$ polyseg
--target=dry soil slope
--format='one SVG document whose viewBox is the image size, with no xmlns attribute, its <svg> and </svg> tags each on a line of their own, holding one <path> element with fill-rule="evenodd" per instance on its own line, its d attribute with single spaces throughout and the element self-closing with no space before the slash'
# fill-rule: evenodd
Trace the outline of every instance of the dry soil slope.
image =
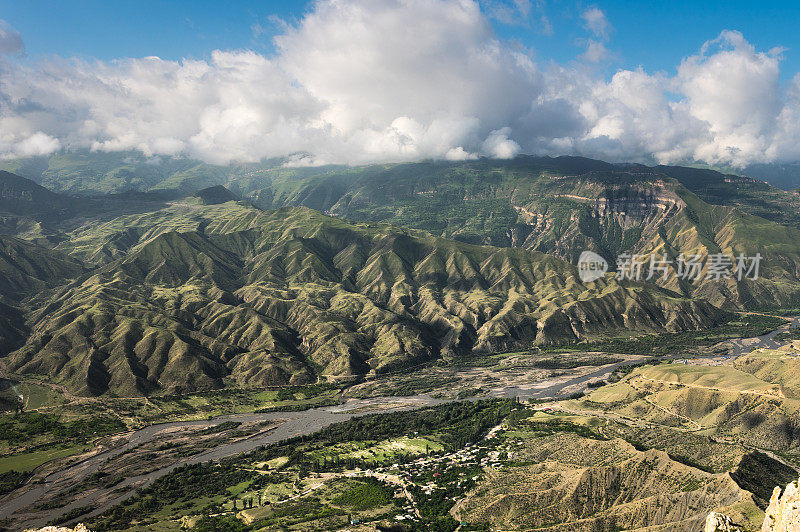
<svg viewBox="0 0 800 532">
<path fill-rule="evenodd" d="M 511 465 L 489 472 L 485 480 L 476 487 L 460 507 L 461 518 L 474 523 L 489 523 L 495 528 L 505 530 L 592 531 L 601 530 L 690 530 L 701 529 L 709 509 L 717 508 L 741 521 L 755 526 L 763 516 L 752 494 L 739 486 L 728 473 L 709 473 L 672 460 L 665 452 L 656 450 L 639 451 L 623 440 L 617 439 L 603 441 L 567 433 L 557 433 L 552 435 L 533 438 L 514 454 Z"/>
</svg>

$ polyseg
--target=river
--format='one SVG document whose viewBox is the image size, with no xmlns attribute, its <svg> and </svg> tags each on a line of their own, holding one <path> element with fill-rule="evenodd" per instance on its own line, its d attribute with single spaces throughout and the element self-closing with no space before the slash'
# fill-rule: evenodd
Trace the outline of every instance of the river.
<svg viewBox="0 0 800 532">
<path fill-rule="evenodd" d="M 40 527 L 74 509 L 90 506 L 95 509 L 81 517 L 85 518 L 96 515 L 132 496 L 136 489 L 148 485 L 157 479 L 184 465 L 218 460 L 297 436 L 310 434 L 335 423 L 371 413 L 407 410 L 440 404 L 453 400 L 435 398 L 426 394 L 405 397 L 380 397 L 365 399 L 351 399 L 340 405 L 320 407 L 302 411 L 228 415 L 209 420 L 183 421 L 151 425 L 130 433 L 125 444 L 92 456 L 52 473 L 20 495 L 0 502 L 0 518 L 14 517 L 14 528 Z M 23 510 L 27 507 L 50 499 L 95 472 L 110 459 L 156 438 L 168 429 L 214 426 L 227 421 L 250 422 L 273 422 L 277 424 L 273 429 L 239 441 L 224 443 L 195 455 L 177 460 L 170 465 L 143 475 L 130 477 L 110 488 L 94 490 L 64 507 L 27 514 Z M 605 365 L 594 371 L 572 378 L 543 382 L 540 387 L 522 388 L 514 386 L 502 387 L 492 390 L 491 397 L 511 397 L 543 399 L 555 398 L 566 388 L 573 388 L 609 375 L 615 368 L 647 360 L 639 359 Z M 800 325 L 800 317 L 794 317 L 790 323 L 763 336 L 729 341 L 731 355 L 737 356 L 755 349 L 778 347 L 775 335 Z M 75 479 L 70 485 L 58 484 L 67 479 Z"/>
</svg>

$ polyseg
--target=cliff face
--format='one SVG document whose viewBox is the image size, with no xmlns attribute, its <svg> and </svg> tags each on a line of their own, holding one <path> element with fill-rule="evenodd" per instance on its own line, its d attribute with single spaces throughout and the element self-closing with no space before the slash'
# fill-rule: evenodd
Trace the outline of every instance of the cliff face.
<svg viewBox="0 0 800 532">
<path fill-rule="evenodd" d="M 786 486 L 781 494 L 781 489 L 778 485 L 774 489 L 765 513 L 765 517 L 760 532 L 800 532 L 800 489 L 798 485 L 799 481 L 793 481 Z M 732 523 L 731 519 L 726 515 L 711 511 L 706 518 L 705 532 L 734 532 L 742 530 Z"/>
<path fill-rule="evenodd" d="M 759 252 L 762 258 L 759 279 L 707 279 L 707 268 L 697 280 L 678 279 L 674 267 L 665 280 L 653 280 L 670 290 L 732 309 L 800 305 L 800 231 L 800 196 L 776 190 L 756 181 L 692 169 L 650 168 L 633 165 L 617 165 L 573 159 L 522 158 L 509 162 L 480 161 L 457 164 L 423 163 L 333 171 L 317 175 L 288 177 L 271 173 L 265 178 L 271 183 L 252 200 L 266 208 L 303 205 L 350 220 L 385 222 L 424 230 L 438 236 L 470 243 L 522 248 L 551 254 L 574 264 L 584 249 L 600 254 L 614 267 L 617 257 L 623 253 L 662 258 L 665 253 L 673 264 L 679 255 L 708 257 L 718 254 L 750 257 Z"/>
<path fill-rule="evenodd" d="M 765 512 L 765 519 L 761 529 L 764 532 L 795 532 L 800 531 L 800 488 L 798 488 L 798 481 L 794 481 L 787 485 L 782 495 L 780 487 L 776 486 L 774 490 L 768 506 Z"/>
</svg>

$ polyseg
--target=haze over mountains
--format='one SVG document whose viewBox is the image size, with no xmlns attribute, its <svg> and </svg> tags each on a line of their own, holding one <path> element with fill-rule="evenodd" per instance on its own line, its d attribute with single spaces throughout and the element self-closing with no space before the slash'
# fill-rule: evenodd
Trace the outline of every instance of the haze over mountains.
<svg viewBox="0 0 800 532">
<path fill-rule="evenodd" d="M 161 155 L 147 156 L 137 151 L 112 151 L 62 150 L 52 154 L 0 160 L 0 170 L 5 170 L 30 179 L 52 191 L 83 195 L 109 194 L 136 191 L 190 192 L 208 186 L 242 181 L 242 176 L 254 177 L 268 170 L 286 169 L 301 175 L 324 173 L 334 170 L 344 171 L 350 167 L 342 165 L 304 166 L 298 165 L 298 156 L 265 159 L 257 163 L 232 163 L 225 165 L 216 165 L 197 159 Z M 723 174 L 732 178 L 747 177 L 767 182 L 780 189 L 789 190 L 800 187 L 800 166 L 796 163 L 773 163 L 769 164 L 753 164 L 739 168 L 728 167 L 712 168 L 705 166 L 672 166 L 668 168 L 686 168 L 688 172 L 699 176 L 705 170 L 712 174 Z M 586 159 L 579 157 L 539 157 L 539 159 L 574 160 Z"/>
</svg>

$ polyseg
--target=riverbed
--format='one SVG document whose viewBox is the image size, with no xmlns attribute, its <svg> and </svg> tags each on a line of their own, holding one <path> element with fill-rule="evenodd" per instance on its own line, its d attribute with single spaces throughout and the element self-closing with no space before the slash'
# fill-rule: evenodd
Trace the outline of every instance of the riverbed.
<svg viewBox="0 0 800 532">
<path fill-rule="evenodd" d="M 136 489 L 143 487 L 183 465 L 214 461 L 233 456 L 293 437 L 311 434 L 333 424 L 359 416 L 377 413 L 416 409 L 448 402 L 454 400 L 425 394 L 404 397 L 377 397 L 365 399 L 350 399 L 339 405 L 314 408 L 302 411 L 243 414 L 221 416 L 210 420 L 182 421 L 151 425 L 125 435 L 122 443 L 102 452 L 92 454 L 44 477 L 39 483 L 29 486 L 20 493 L 0 503 L 0 517 L 12 520 L 14 529 L 40 527 L 76 508 L 93 507 L 82 518 L 96 515 L 134 495 Z M 263 423 L 271 428 L 246 438 L 218 445 L 144 474 L 130 477 L 110 488 L 89 490 L 86 494 L 59 508 L 35 511 L 34 505 L 50 499 L 78 484 L 109 461 L 144 444 L 157 440 L 172 431 L 195 429 L 218 425 L 230 421 L 245 423 Z M 619 367 L 648 360 L 644 357 L 605 365 L 576 376 L 567 376 L 519 385 L 497 387 L 486 392 L 482 397 L 518 397 L 522 400 L 533 399 L 555 399 L 564 394 L 582 390 L 588 383 L 605 378 Z M 759 337 L 728 341 L 729 354 L 734 357 L 759 348 L 775 348 L 780 344 L 775 338 L 779 333 L 800 326 L 800 316 L 785 326 Z"/>
</svg>

